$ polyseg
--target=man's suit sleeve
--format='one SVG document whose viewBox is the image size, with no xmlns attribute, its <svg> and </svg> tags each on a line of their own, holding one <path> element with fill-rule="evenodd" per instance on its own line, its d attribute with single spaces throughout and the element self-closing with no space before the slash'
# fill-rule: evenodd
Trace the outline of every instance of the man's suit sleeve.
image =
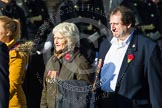
<svg viewBox="0 0 162 108">
<path fill-rule="evenodd" d="M 107 39 L 105 39 L 101 44 L 99 50 L 98 60 L 99 59 L 103 59 L 101 60 L 104 61 L 106 54 L 108 51 L 111 45 L 110 41 Z"/>
<path fill-rule="evenodd" d="M 150 100 L 152 107 L 153 108 L 162 108 L 162 61 L 159 47 L 158 46 L 157 44 L 153 49 L 152 54 L 151 53 L 150 58 L 148 64 L 148 80 L 149 88 L 150 96 Z"/>
<path fill-rule="evenodd" d="M 8 108 L 9 98 L 9 55 L 8 48 L 4 43 L 0 42 L 0 108 Z"/>
</svg>

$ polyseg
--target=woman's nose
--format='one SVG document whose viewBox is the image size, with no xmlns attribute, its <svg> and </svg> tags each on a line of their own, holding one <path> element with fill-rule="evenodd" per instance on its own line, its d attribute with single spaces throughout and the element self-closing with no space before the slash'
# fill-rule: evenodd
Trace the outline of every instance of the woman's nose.
<svg viewBox="0 0 162 108">
<path fill-rule="evenodd" d="M 58 39 L 56 37 L 54 40 L 55 44 L 59 43 L 58 42 Z"/>
</svg>

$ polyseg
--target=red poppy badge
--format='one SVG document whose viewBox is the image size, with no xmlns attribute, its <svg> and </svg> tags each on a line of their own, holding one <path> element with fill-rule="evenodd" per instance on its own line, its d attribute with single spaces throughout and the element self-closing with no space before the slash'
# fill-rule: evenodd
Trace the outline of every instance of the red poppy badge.
<svg viewBox="0 0 162 108">
<path fill-rule="evenodd" d="M 134 54 L 128 54 L 128 63 L 129 63 L 133 60 L 134 60 L 135 57 Z"/>
<path fill-rule="evenodd" d="M 66 58 L 64 59 L 68 61 L 71 60 L 72 56 L 72 55 L 68 53 L 66 54 L 65 54 L 64 58 Z"/>
</svg>

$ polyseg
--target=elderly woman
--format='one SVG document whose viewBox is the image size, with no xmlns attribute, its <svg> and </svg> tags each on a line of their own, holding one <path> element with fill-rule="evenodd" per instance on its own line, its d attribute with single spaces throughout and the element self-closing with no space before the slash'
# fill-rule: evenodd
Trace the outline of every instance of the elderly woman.
<svg viewBox="0 0 162 108">
<path fill-rule="evenodd" d="M 61 81 L 70 80 L 83 81 L 89 84 L 93 83 L 92 82 L 92 76 L 93 69 L 89 63 L 84 57 L 84 56 L 80 54 L 78 47 L 79 47 L 79 31 L 75 24 L 66 22 L 63 22 L 58 25 L 53 29 L 54 39 L 54 44 L 55 48 L 53 56 L 51 57 L 47 63 L 47 64 L 44 77 L 44 87 L 42 93 L 41 104 L 41 108 L 56 108 L 57 104 L 58 104 L 59 92 L 58 87 L 61 86 L 62 83 L 58 83 Z M 65 107 L 68 107 L 68 104 L 71 104 L 71 102 L 67 102 Z M 67 101 L 69 99 L 64 99 L 64 101 Z M 66 86 L 65 89 L 67 89 Z M 70 92 L 73 93 L 73 91 Z M 64 106 L 60 107 L 63 108 L 63 107 Z"/>
</svg>

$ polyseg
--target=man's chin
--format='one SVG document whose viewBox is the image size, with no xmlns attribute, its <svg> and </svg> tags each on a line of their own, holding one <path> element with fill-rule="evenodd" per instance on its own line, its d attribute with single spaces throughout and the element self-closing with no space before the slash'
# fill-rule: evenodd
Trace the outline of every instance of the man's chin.
<svg viewBox="0 0 162 108">
<path fill-rule="evenodd" d="M 119 38 L 119 36 L 114 34 L 113 36 L 117 38 Z"/>
<path fill-rule="evenodd" d="M 117 37 L 118 35 L 116 33 L 112 33 L 114 37 Z"/>
</svg>

